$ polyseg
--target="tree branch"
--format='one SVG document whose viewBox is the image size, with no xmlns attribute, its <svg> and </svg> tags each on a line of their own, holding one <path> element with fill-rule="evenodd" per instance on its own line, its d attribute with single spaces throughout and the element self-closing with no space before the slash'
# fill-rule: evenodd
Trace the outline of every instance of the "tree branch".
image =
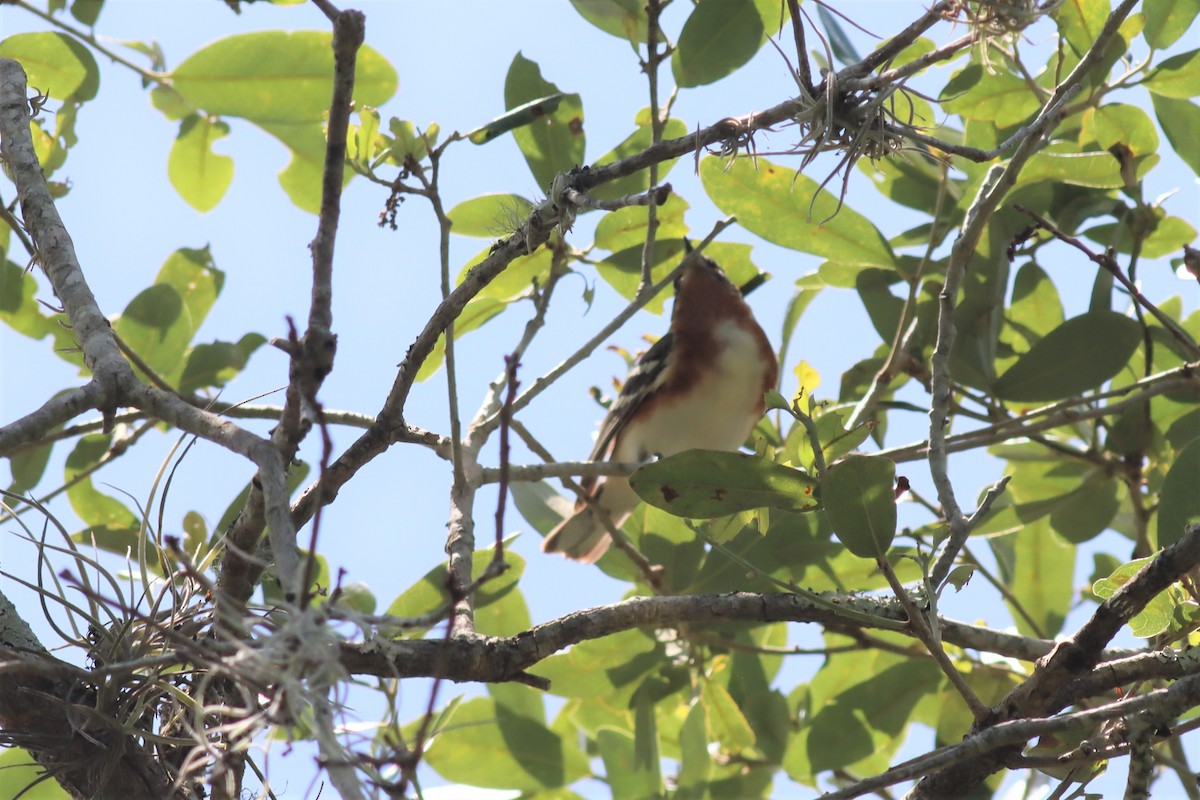
<svg viewBox="0 0 1200 800">
<path fill-rule="evenodd" d="M 640 627 L 672 627 L 683 623 L 762 622 L 790 621 L 819 624 L 837 632 L 860 629 L 837 609 L 853 614 L 855 620 L 877 618 L 884 629 L 897 630 L 895 623 L 908 620 L 898 601 L 858 595 L 821 595 L 819 602 L 797 594 L 736 592 L 718 595 L 636 597 L 613 604 L 576 611 L 511 637 L 476 637 L 446 641 L 431 639 L 394 641 L 377 637 L 360 643 L 343 643 L 341 664 L 352 673 L 398 678 L 417 677 L 441 677 L 452 680 L 493 682 L 515 680 L 540 661 L 571 645 Z M 1054 643 L 938 617 L 937 621 L 944 642 L 1032 662 L 1052 651 Z M 1129 657 L 1131 651 L 1117 650 L 1108 654 L 1117 658 Z"/>
<path fill-rule="evenodd" d="M 1103 657 L 1102 651 L 1121 628 L 1143 609 L 1148 602 L 1200 563 L 1200 524 L 1192 524 L 1179 541 L 1164 550 L 1103 603 L 1073 636 L 1056 644 L 1051 652 L 1039 660 L 1034 674 L 1014 689 L 993 708 L 991 717 L 982 724 L 977 724 L 972 738 L 984 737 L 989 731 L 1012 721 L 1045 716 L 1056 711 L 1054 703 L 1069 682 L 1089 673 Z M 1003 766 L 1007 758 L 1019 751 L 1020 745 L 1007 740 L 995 746 L 975 753 L 976 757 L 939 772 L 928 772 L 911 793 L 912 798 L 936 798 L 961 795 Z M 1177 682 L 1169 691 L 1177 689 L 1187 682 L 1200 687 L 1200 677 L 1194 676 Z"/>
</svg>

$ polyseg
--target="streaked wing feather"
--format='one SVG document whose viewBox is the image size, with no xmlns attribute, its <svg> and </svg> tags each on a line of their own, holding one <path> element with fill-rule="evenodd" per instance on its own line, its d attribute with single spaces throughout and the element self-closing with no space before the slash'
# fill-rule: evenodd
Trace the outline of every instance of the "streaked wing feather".
<svg viewBox="0 0 1200 800">
<path fill-rule="evenodd" d="M 628 375 L 620 393 L 605 419 L 589 460 L 597 461 L 609 459 L 618 436 L 644 399 L 656 389 L 665 380 L 669 358 L 673 345 L 673 335 L 669 332 L 656 342 L 637 362 Z"/>
</svg>

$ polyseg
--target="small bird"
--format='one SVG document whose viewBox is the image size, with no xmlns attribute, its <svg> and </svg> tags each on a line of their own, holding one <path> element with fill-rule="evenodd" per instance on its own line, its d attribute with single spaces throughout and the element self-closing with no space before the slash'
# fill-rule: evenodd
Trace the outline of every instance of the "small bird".
<svg viewBox="0 0 1200 800">
<path fill-rule="evenodd" d="M 686 265 L 675 281 L 675 299 L 670 328 L 633 366 L 619 395 L 608 411 L 589 461 L 636 462 L 693 449 L 737 450 L 765 411 L 764 392 L 775 387 L 779 360 L 741 293 L 714 261 L 692 251 L 685 239 Z M 541 545 L 544 553 L 560 552 L 572 559 L 591 564 L 602 556 L 612 540 L 595 508 L 580 499 L 573 512 L 550 532 Z M 586 478 L 581 483 L 592 499 L 606 511 L 613 525 L 620 526 L 640 501 L 625 477 Z"/>
</svg>

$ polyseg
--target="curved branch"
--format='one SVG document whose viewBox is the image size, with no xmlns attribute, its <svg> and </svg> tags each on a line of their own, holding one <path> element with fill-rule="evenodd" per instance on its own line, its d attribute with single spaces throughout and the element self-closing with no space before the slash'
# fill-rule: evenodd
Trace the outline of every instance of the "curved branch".
<svg viewBox="0 0 1200 800">
<path fill-rule="evenodd" d="M 907 620 L 901 605 L 893 600 L 862 596 L 822 595 L 823 602 L 816 602 L 800 595 L 739 592 L 717 595 L 636 597 L 616 603 L 573 612 L 511 637 L 469 637 L 447 640 L 440 639 L 391 641 L 380 638 L 342 645 L 341 663 L 349 672 L 384 677 L 440 677 L 456 681 L 492 682 L 529 679 L 525 671 L 542 660 L 571 645 L 640 627 L 670 627 L 685 623 L 764 622 L 804 622 L 821 624 L 832 630 L 856 630 L 861 627 L 830 607 L 843 607 L 858 620 L 871 616 L 879 618 L 881 628 L 895 629 L 894 622 Z M 937 618 L 944 642 L 1032 662 L 1050 652 L 1055 645 L 1050 641 L 1006 633 L 945 618 Z M 1129 657 L 1130 651 L 1112 651 L 1114 657 Z"/>
</svg>

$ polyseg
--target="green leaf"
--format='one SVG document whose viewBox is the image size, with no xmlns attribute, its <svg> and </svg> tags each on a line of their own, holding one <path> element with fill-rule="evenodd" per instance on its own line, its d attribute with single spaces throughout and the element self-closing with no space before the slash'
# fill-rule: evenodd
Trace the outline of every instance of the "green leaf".
<svg viewBox="0 0 1200 800">
<path fill-rule="evenodd" d="M 1141 638 L 1152 638 L 1167 630 L 1173 614 L 1173 605 L 1169 590 L 1164 590 L 1150 600 L 1141 611 L 1130 620 L 1129 626 L 1134 636 Z M 1093 582 L 1092 592 L 1101 600 L 1106 600 L 1127 583 L 1144 567 L 1155 559 L 1148 557 L 1134 560 L 1121 565 L 1107 577 Z"/>
<path fill-rule="evenodd" d="M 999 567 L 1001 579 L 1011 590 L 1011 597 L 1019 600 L 1022 613 L 1006 598 L 1018 630 L 1023 635 L 1053 637 L 1060 632 L 1075 595 L 1073 581 L 1076 548 L 1059 537 L 1050 527 L 1047 520 L 1043 519 L 1022 527 L 1015 535 L 988 538 Z"/>
<path fill-rule="evenodd" d="M 551 95 L 529 101 L 486 123 L 467 134 L 467 139 L 477 145 L 485 144 L 505 133 L 531 124 L 543 117 L 556 111 L 564 97 L 560 92 Z"/>
<path fill-rule="evenodd" d="M 848 37 L 835 16 L 824 6 L 818 4 L 817 9 L 819 19 L 826 32 L 826 37 L 834 57 L 845 66 L 858 63 L 861 58 L 849 37 Z"/>
<path fill-rule="evenodd" d="M 212 148 L 215 142 L 229 134 L 229 127 L 226 123 L 198 114 L 191 114 L 182 121 L 179 133 L 171 149 L 168 161 L 168 175 L 172 184 L 186 202 L 198 211 L 206 212 L 214 208 L 227 191 L 233 176 L 233 158 L 215 153 Z"/>
<path fill-rule="evenodd" d="M 47 778 L 44 768 L 23 748 L 13 746 L 0 753 L 0 796 L 15 798 L 19 796 L 23 800 L 70 800 L 71 795 L 52 778 Z"/>
<path fill-rule="evenodd" d="M 993 507 L 974 533 L 991 535 L 1017 532 L 1027 525 L 1048 516 L 1051 526 L 1068 541 L 1077 543 L 1089 540 L 1102 531 L 1111 522 L 1119 507 L 1117 484 L 1104 471 L 1080 462 L 1061 463 L 1055 459 L 1026 461 L 1010 460 L 1007 471 L 1011 478 L 1008 490 Z M 993 450 L 998 456 L 1003 451 Z"/>
<path fill-rule="evenodd" d="M 489 297 L 477 297 L 468 303 L 463 312 L 455 321 L 454 335 L 456 340 L 481 326 L 504 311 L 507 306 L 505 302 Z M 439 336 L 432 350 L 417 372 L 416 379 L 419 383 L 431 376 L 439 369 L 444 358 L 445 348 L 445 333 Z"/>
<path fill-rule="evenodd" d="M 94 98 L 99 87 L 99 68 L 93 56 L 83 44 L 64 34 L 53 32 L 16 33 L 0 41 L 0 56 L 18 60 L 25 71 L 29 88 L 59 100 L 73 99 L 86 101 Z"/>
<path fill-rule="evenodd" d="M 1012 299 L 1005 315 L 1005 327 L 1001 334 L 1002 341 L 1020 351 L 1026 351 L 1046 335 L 1063 323 L 1064 313 L 1057 289 L 1047 273 L 1033 261 L 1023 265 L 1018 271 L 1013 284 Z"/>
<path fill-rule="evenodd" d="M 489 698 L 475 698 L 461 703 L 448 717 L 441 732 L 433 738 L 425 756 L 427 763 L 447 780 L 487 788 L 535 791 L 565 786 L 589 774 L 587 759 L 575 744 L 535 721 L 506 709 Z"/>
<path fill-rule="evenodd" d="M 520 195 L 508 193 L 495 193 L 482 195 L 459 203 L 450 210 L 447 215 L 452 223 L 452 232 L 456 234 L 486 238 L 498 238 L 511 232 L 527 215 L 533 203 Z"/>
<path fill-rule="evenodd" d="M 40 305 L 37 301 L 38 284 L 35 278 L 20 266 L 10 261 L 0 259 L 0 320 L 15 331 L 31 338 L 40 340 L 53 331 L 56 326 L 52 318 L 42 313 Z"/>
<path fill-rule="evenodd" d="M 642 152 L 652 144 L 652 131 L 650 121 L 650 110 L 646 107 L 638 113 L 635 120 L 637 129 L 613 149 L 595 161 L 594 166 L 602 166 Z M 649 188 L 649 170 L 643 169 L 592 189 L 589 193 L 592 197 L 600 199 L 614 199 L 627 195 L 643 192 Z M 673 117 L 666 120 L 663 126 L 662 136 L 664 140 L 683 137 L 688 133 L 687 125 L 681 120 Z M 658 177 L 660 185 L 679 159 L 670 159 L 659 164 Z"/>
<path fill-rule="evenodd" d="M 1200 175 L 1200 149 L 1194 146 L 1195 131 L 1200 130 L 1200 106 L 1190 100 L 1169 98 L 1154 93 L 1151 98 L 1157 119 L 1173 148 L 1178 155 L 1196 174 Z"/>
<path fill-rule="evenodd" d="M 874 650 L 830 655 L 809 685 L 798 714 L 801 718 L 798 733 L 790 739 L 783 763 L 786 773 L 795 780 L 815 786 L 816 775 L 832 769 L 845 768 L 853 774 L 876 774 L 886 769 L 891 757 L 900 746 L 915 709 L 938 692 L 944 681 L 935 665 L 930 660 L 914 660 L 898 654 Z M 845 644 L 847 640 L 827 636 L 828 645 Z M 906 648 L 909 641 L 893 637 L 888 640 Z"/>
<path fill-rule="evenodd" d="M 1088 51 L 1097 38 L 1110 11 L 1110 0 L 1074 0 L 1058 5 L 1053 14 L 1061 35 L 1069 44 L 1076 55 L 1081 56 Z"/>
<path fill-rule="evenodd" d="M 189 56 L 172 74 L 172 85 L 185 104 L 213 115 L 244 117 L 285 144 L 293 157 L 280 176 L 280 183 L 291 200 L 301 209 L 315 213 L 319 210 L 326 139 L 323 127 L 330 99 L 333 65 L 330 33 L 306 31 L 294 32 L 268 31 L 236 35 L 222 39 Z M 398 83 L 395 70 L 378 52 L 366 45 L 359 49 L 353 100 L 358 108 L 379 106 L 394 94 Z M 168 107 L 177 111 L 180 103 L 170 103 Z M 347 166 L 346 179 L 354 174 Z"/>
<path fill-rule="evenodd" d="M 156 283 L 138 294 L 126 307 L 115 326 L 118 335 L 148 365 L 158 374 L 170 382 L 169 372 L 182 365 L 185 351 L 191 337 L 192 325 L 181 298 L 175 288 L 166 284 Z"/>
<path fill-rule="evenodd" d="M 244 335 L 237 343 L 222 341 L 197 345 L 188 352 L 185 365 L 179 381 L 180 392 L 193 392 L 203 388 L 222 388 L 245 368 L 251 355 L 268 340 L 260 334 L 252 333 Z"/>
<path fill-rule="evenodd" d="M 708 784 L 714 764 L 708 748 L 709 737 L 705 703 L 698 698 L 692 702 L 680 731 L 681 766 L 677 778 L 678 786 L 682 792 L 696 793 Z"/>
<path fill-rule="evenodd" d="M 432 123 L 422 132 L 410 121 L 392 117 L 389 121 L 389 130 L 392 136 L 389 157 L 391 162 L 401 167 L 410 158 L 418 162 L 424 160 L 428 155 L 430 147 L 436 143 L 440 127 Z"/>
<path fill-rule="evenodd" d="M 365 106 L 356 109 L 359 120 L 358 126 L 351 124 L 347 132 L 346 159 L 358 171 L 369 172 L 377 162 L 387 158 L 387 154 L 381 155 L 388 147 L 389 143 L 380 132 L 380 116 L 376 108 Z"/>
<path fill-rule="evenodd" d="M 701 701 L 705 707 L 711 738 L 719 744 L 723 753 L 736 756 L 742 751 L 755 745 L 756 736 L 745 716 L 725 687 L 711 680 L 705 680 L 701 686 Z"/>
<path fill-rule="evenodd" d="M 1141 329 L 1136 321 L 1112 311 L 1092 311 L 1068 320 L 1038 341 L 994 383 L 994 395 L 1005 400 L 1020 402 L 1044 402 L 1056 400 L 1096 388 L 1117 374 L 1128 362 L 1142 340 Z"/>
<path fill-rule="evenodd" d="M 104 6 L 104 0 L 73 0 L 70 10 L 71 15 L 79 22 L 89 27 L 94 27 L 100 13 Z"/>
<path fill-rule="evenodd" d="M 1067 496 L 1066 501 L 1050 513 L 1050 523 L 1053 529 L 1073 545 L 1089 541 L 1106 529 L 1119 510 L 1118 482 L 1098 472 L 1093 477 Z"/>
<path fill-rule="evenodd" d="M 623 709 L 645 675 L 661 668 L 662 646 L 646 633 L 635 629 L 598 639 L 583 641 L 564 653 L 551 656 L 531 668 L 532 673 L 551 680 L 550 693 L 561 697 L 582 698 L 597 702 L 619 704 Z"/>
<path fill-rule="evenodd" d="M 634 734 L 613 728 L 606 727 L 596 731 L 596 745 L 605 767 L 605 777 L 614 797 L 641 798 L 654 798 L 662 796 L 662 782 L 657 754 L 639 753 Z"/>
<path fill-rule="evenodd" d="M 311 213 L 319 213 L 326 141 L 322 126 L 318 123 L 307 122 L 277 123 L 257 122 L 258 127 L 278 139 L 289 149 L 291 157 L 288 164 L 279 174 L 280 185 L 293 203 L 300 208 Z M 346 175 L 347 181 L 353 174 L 347 166 Z"/>
<path fill-rule="evenodd" d="M 787 363 L 787 357 L 788 349 L 792 341 L 795 329 L 808 306 L 816 297 L 820 293 L 820 289 L 813 289 L 797 288 L 785 311 L 781 337 L 782 345 L 779 352 L 780 363 Z"/>
<path fill-rule="evenodd" d="M 435 611 L 449 603 L 447 566 L 440 563 L 392 602 L 385 613 L 389 616 L 404 618 L 418 617 Z M 525 568 L 526 561 L 519 555 L 507 549 L 504 558 L 509 567 L 498 577 L 492 579 L 480 586 L 475 596 L 475 604 L 477 615 L 493 604 L 499 603 L 511 594 L 519 595 L 517 584 Z M 472 580 L 477 580 L 482 576 L 493 556 L 493 548 L 475 550 L 473 561 Z M 496 635 L 509 635 L 520 631 L 520 629 L 505 634 L 495 631 L 488 631 Z M 418 635 L 410 631 L 410 635 Z"/>
<path fill-rule="evenodd" d="M 764 32 L 762 19 L 752 0 L 726 0 L 722 2 L 699 3 L 695 6 L 684 25 L 671 60 L 672 70 L 677 84 L 684 88 L 710 84 L 730 74 L 753 58 L 762 43 Z"/>
<path fill-rule="evenodd" d="M 1159 145 L 1158 135 L 1152 120 L 1144 110 L 1136 106 L 1121 104 L 1107 104 L 1097 109 L 1086 111 L 1083 117 L 1082 133 L 1094 138 L 1101 149 L 1108 150 L 1119 142 L 1129 148 L 1136 157 L 1156 152 Z"/>
<path fill-rule="evenodd" d="M 1160 258 L 1180 252 L 1183 245 L 1192 242 L 1196 239 L 1196 230 L 1184 219 L 1172 216 L 1166 216 L 1162 209 L 1155 209 L 1152 213 L 1151 230 L 1138 232 L 1142 235 L 1140 246 L 1140 256 L 1144 258 Z M 1117 252 L 1129 254 L 1133 252 L 1135 238 L 1128 224 L 1111 223 L 1092 227 L 1083 231 L 1083 235 L 1104 246 L 1112 246 Z"/>
<path fill-rule="evenodd" d="M 898 277 L 895 271 L 872 268 L 860 269 L 855 276 L 855 288 L 874 328 L 883 342 L 894 341 L 902 315 L 905 301 L 890 292 L 890 285 Z"/>
<path fill-rule="evenodd" d="M 137 530 L 139 523 L 138 518 L 116 499 L 97 490 L 90 476 L 83 477 L 84 473 L 109 456 L 108 451 L 113 442 L 110 434 L 87 434 L 80 438 L 65 461 L 64 478 L 68 485 L 67 494 L 73 510 L 87 526 Z"/>
<path fill-rule="evenodd" d="M 333 73 L 332 33 L 318 31 L 262 31 L 229 36 L 210 44 L 185 59 L 170 75 L 172 87 L 192 105 L 215 115 L 239 117 L 261 123 L 321 122 L 329 107 Z M 397 72 L 377 50 L 365 45 L 358 51 L 353 98 L 357 106 L 379 106 L 392 97 L 398 85 Z"/>
<path fill-rule="evenodd" d="M 1197 488 L 1200 471 L 1200 439 L 1194 439 L 1181 450 L 1167 472 L 1162 485 L 1157 521 L 1158 547 L 1166 547 L 1178 541 L 1184 534 L 1186 526 L 1200 518 L 1200 493 Z"/>
<path fill-rule="evenodd" d="M 1144 35 L 1148 44 L 1155 49 L 1164 49 L 1175 43 L 1188 29 L 1200 10 L 1200 0 L 1147 0 L 1143 5 L 1145 20 Z"/>
<path fill-rule="evenodd" d="M 1111 153 L 1055 153 L 1041 152 L 1031 157 L 1020 175 L 1017 185 L 1022 186 L 1044 181 L 1049 181 L 1091 188 L 1122 188 L 1126 182 L 1121 174 L 1120 163 Z M 1155 158 L 1148 157 L 1135 162 L 1135 177 L 1140 179 L 1154 164 Z"/>
<path fill-rule="evenodd" d="M 635 296 L 640 279 L 644 247 L 635 245 L 620 251 L 597 263 L 596 270 L 601 279 L 613 288 L 624 298 L 631 299 Z M 659 282 L 678 264 L 684 249 L 681 240 L 656 240 L 651 257 L 651 282 Z M 672 294 L 671 289 L 665 289 L 644 305 L 644 310 L 660 316 Z"/>
<path fill-rule="evenodd" d="M 646 208 L 639 206 L 631 206 L 606 214 L 596 226 L 595 246 L 613 252 L 644 245 L 648 232 Z M 656 238 L 664 240 L 679 240 L 687 234 L 688 228 L 684 221 L 684 214 L 689 206 L 679 195 L 672 194 L 656 210 Z"/>
<path fill-rule="evenodd" d="M 1178 99 L 1186 99 L 1200 95 L 1200 50 L 1192 50 L 1164 60 L 1147 75 L 1141 84 L 1153 94 Z"/>
<path fill-rule="evenodd" d="M 819 408 L 813 415 L 817 435 L 826 464 L 830 464 L 857 448 L 869 435 L 874 426 L 868 423 L 860 424 L 852 431 L 847 431 L 844 426 L 852 413 L 853 405 Z M 813 474 L 815 469 L 815 460 L 812 442 L 804 425 L 796 424 L 789 433 L 785 443 L 786 451 L 790 456 L 790 462 Z"/>
<path fill-rule="evenodd" d="M 757 457 L 734 452 L 692 449 L 643 466 L 630 476 L 630 485 L 645 502 L 679 517 L 702 518 L 718 517 L 750 509 L 768 507 L 799 511 L 816 508 L 817 481 L 804 473 Z"/>
<path fill-rule="evenodd" d="M 582 101 L 578 94 L 564 95 L 556 110 L 539 118 L 535 124 L 515 129 L 513 135 L 541 190 L 548 191 L 555 174 L 570 170 L 584 162 L 585 142 Z M 532 100 L 559 93 L 559 87 L 543 78 L 538 64 L 518 53 L 511 64 L 506 77 L 504 91 L 506 108 L 511 110 Z"/>
<path fill-rule="evenodd" d="M 52 444 L 44 444 L 30 447 L 21 450 L 8 457 L 9 465 L 12 481 L 8 489 L 10 493 L 18 495 L 24 494 L 36 486 L 44 474 L 52 449 Z"/>
<path fill-rule="evenodd" d="M 967 119 L 991 122 L 1002 129 L 1024 121 L 1037 112 L 1041 105 L 1040 99 L 1020 77 L 1004 71 L 988 71 L 981 64 L 973 63 L 960 70 L 947 84 L 941 93 L 942 108 L 949 112 L 958 114 Z"/>
<path fill-rule="evenodd" d="M 1179 451 L 1194 440 L 1200 438 L 1200 408 L 1196 408 L 1175 420 L 1166 431 L 1165 436 L 1173 449 Z"/>
<path fill-rule="evenodd" d="M 139 355 L 144 362 L 168 382 L 175 384 L 184 370 L 186 348 L 217 297 L 223 284 L 224 274 L 215 268 L 207 248 L 198 250 L 184 248 L 174 252 L 164 263 L 154 284 L 137 295 L 129 304 L 113 326 L 125 343 Z"/>
<path fill-rule="evenodd" d="M 509 490 L 517 509 L 534 530 L 546 536 L 565 516 L 560 511 L 565 511 L 571 507 L 570 501 L 564 499 L 545 481 L 532 482 L 522 481 L 510 483 Z M 555 510 L 551 503 L 557 497 L 564 505 Z"/>
<path fill-rule="evenodd" d="M 896 532 L 897 518 L 895 498 L 895 463 L 882 456 L 851 455 L 829 468 L 821 485 L 821 497 L 835 534 L 851 553 L 864 558 L 882 557 L 889 549 Z"/>
<path fill-rule="evenodd" d="M 209 536 L 205 519 L 198 511 L 190 510 L 184 514 L 181 526 L 185 534 L 185 538 L 182 544 L 185 552 L 194 557 L 206 549 Z"/>
<path fill-rule="evenodd" d="M 164 84 L 160 84 L 151 89 L 150 96 L 153 107 L 160 111 L 170 120 L 180 120 L 198 110 L 186 100 L 186 99 L 172 88 Z"/>
<path fill-rule="evenodd" d="M 720 159 L 710 157 L 701 160 L 700 173 L 706 192 L 723 213 L 736 215 L 741 225 L 766 240 L 784 247 L 852 264 L 890 268 L 896 266 L 896 259 L 882 234 L 868 219 L 847 206 L 838 207 L 837 197 L 821 189 L 813 179 L 762 159 L 736 159 L 727 170 Z"/>
<path fill-rule="evenodd" d="M 597 273 L 624 298 L 632 300 L 640 282 L 643 245 L 634 245 L 614 254 L 597 265 Z M 750 256 L 753 248 L 749 245 L 726 242 L 713 242 L 705 250 L 705 254 L 719 264 L 733 284 L 741 286 L 763 275 Z M 670 239 L 658 237 L 652 255 L 651 280 L 656 281 L 663 279 L 678 263 L 683 251 L 682 239 Z M 646 304 L 644 308 L 651 313 L 661 314 L 671 293 L 666 289 Z M 677 226 L 671 226 L 671 230 L 678 230 Z"/>
<path fill-rule="evenodd" d="M 644 3 L 639 0 L 571 0 L 571 4 L 578 13 L 597 28 L 613 36 L 627 40 L 635 46 L 646 41 L 648 22 Z"/>
</svg>

